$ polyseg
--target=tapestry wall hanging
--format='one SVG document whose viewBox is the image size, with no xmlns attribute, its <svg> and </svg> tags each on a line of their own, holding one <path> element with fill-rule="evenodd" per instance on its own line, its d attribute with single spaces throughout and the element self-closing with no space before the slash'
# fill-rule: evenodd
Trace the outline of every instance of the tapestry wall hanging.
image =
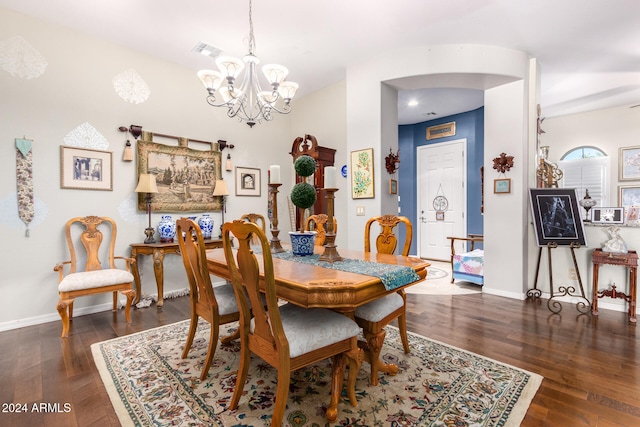
<svg viewBox="0 0 640 427">
<path fill-rule="evenodd" d="M 179 139 L 179 146 L 166 145 L 152 142 L 152 133 L 142 132 L 142 140 L 137 141 L 137 154 L 138 174 L 152 174 L 156 176 L 158 192 L 151 195 L 151 210 L 164 212 L 201 211 L 220 211 L 222 206 L 222 196 L 213 196 L 214 185 L 217 179 L 221 179 L 221 152 L 216 150 L 198 150 L 187 147 L 188 139 L 184 138 Z M 138 193 L 138 209 L 146 212 L 146 194 Z"/>
</svg>

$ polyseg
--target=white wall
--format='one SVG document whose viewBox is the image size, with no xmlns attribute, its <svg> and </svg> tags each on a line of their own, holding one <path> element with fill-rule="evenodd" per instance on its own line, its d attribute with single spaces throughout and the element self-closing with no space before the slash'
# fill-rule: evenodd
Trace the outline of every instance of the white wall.
<svg viewBox="0 0 640 427">
<path fill-rule="evenodd" d="M 542 127 L 545 133 L 541 135 L 541 145 L 549 145 L 549 160 L 556 163 L 568 151 L 579 146 L 593 146 L 602 150 L 611 157 L 610 186 L 610 202 L 612 206 L 619 206 L 618 193 L 620 185 L 640 185 L 640 181 L 618 181 L 619 147 L 637 146 L 640 134 L 640 108 L 619 107 L 572 115 L 544 119 Z M 592 273 L 591 254 L 593 249 L 600 247 L 608 238 L 604 227 L 586 226 L 587 247 L 575 250 L 578 267 L 585 291 L 590 298 L 592 290 Z M 566 248 L 559 248 L 554 250 L 552 265 L 553 269 L 554 285 L 557 291 L 558 284 L 572 285 L 579 291 L 578 281 L 571 275 L 570 269 L 574 268 L 570 250 Z M 612 266 L 600 267 L 599 276 L 599 289 L 605 288 L 615 282 L 619 291 L 628 293 L 628 273 L 624 268 Z M 640 227 L 623 227 L 621 235 L 631 250 L 640 250 Z M 549 291 L 548 267 L 546 250 L 543 259 L 538 288 Z M 605 298 L 599 301 L 599 307 L 623 311 L 627 309 L 624 301 Z M 533 283 L 534 269 L 530 273 L 530 283 Z M 537 253 L 532 253 L 531 257 L 537 256 Z"/>
<path fill-rule="evenodd" d="M 3 271 L 0 281 L 0 330 L 59 319 L 55 306 L 57 301 L 57 275 L 52 269 L 57 262 L 68 259 L 63 234 L 64 223 L 71 217 L 93 214 L 113 217 L 118 224 L 117 253 L 129 255 L 129 243 L 144 241 L 147 214 L 135 210 L 136 162 L 121 161 L 126 136 L 117 130 L 119 126 L 139 125 L 149 131 L 210 141 L 225 140 L 236 146 L 231 152 L 233 165 L 261 168 L 263 186 L 260 197 L 236 197 L 232 172 L 223 172 L 231 194 L 228 198 L 226 220 L 239 217 L 244 212 L 267 212 L 267 171 L 270 164 L 291 164 L 290 148 L 293 139 L 290 116 L 276 116 L 272 122 L 259 124 L 253 128 L 226 117 L 226 111 L 208 106 L 205 100 L 206 93 L 196 76 L 197 72 L 53 25 L 0 9 L 0 43 L 19 35 L 40 52 L 48 64 L 44 74 L 34 79 L 22 79 L 0 68 L 0 114 L 2 121 L 0 132 L 0 229 L 4 240 L 0 248 Z M 60 189 L 59 149 L 68 133 L 86 121 L 108 140 L 108 150 L 113 152 L 113 192 Z M 31 225 L 30 238 L 25 238 L 25 225 L 18 219 L 16 195 L 15 148 L 14 138 L 33 139 L 33 168 L 36 217 Z M 128 104 L 115 93 L 112 82 L 114 75 L 131 68 L 136 69 L 152 90 L 147 101 L 140 104 Z M 185 288 L 183 267 L 178 257 L 168 255 L 165 261 L 165 293 Z M 76 315 L 88 311 L 109 309 L 109 295 L 82 298 L 76 301 Z M 148 294 L 156 293 L 151 258 L 142 261 L 143 291 Z M 153 213 L 152 226 L 156 227 L 162 213 Z M 290 188 L 289 175 L 283 174 L 283 188 Z M 217 212 L 212 215 L 218 228 L 221 215 Z M 333 134 L 324 138 L 316 132 L 321 141 L 333 139 Z M 283 234 L 288 231 L 288 221 L 283 221 Z M 315 132 L 306 125 L 304 132 Z"/>
</svg>

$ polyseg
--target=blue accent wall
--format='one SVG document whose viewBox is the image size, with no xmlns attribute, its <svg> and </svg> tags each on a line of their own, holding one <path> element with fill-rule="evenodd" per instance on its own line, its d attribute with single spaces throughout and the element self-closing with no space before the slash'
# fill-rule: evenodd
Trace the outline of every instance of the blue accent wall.
<svg viewBox="0 0 640 427">
<path fill-rule="evenodd" d="M 481 212 L 482 192 L 482 186 L 480 168 L 483 164 L 484 148 L 484 107 L 472 111 L 411 125 L 399 125 L 398 143 L 400 154 L 400 167 L 398 173 L 398 194 L 400 198 L 399 206 L 401 211 L 400 215 L 408 217 L 414 225 L 414 236 L 410 254 L 417 254 L 417 225 L 419 220 L 417 216 L 417 176 L 416 147 L 466 138 L 467 142 L 466 152 L 467 170 L 467 233 L 483 234 L 483 217 Z M 426 141 L 426 127 L 447 123 L 452 121 L 456 122 L 456 135 Z M 404 240 L 404 230 L 399 230 L 399 242 Z"/>
</svg>

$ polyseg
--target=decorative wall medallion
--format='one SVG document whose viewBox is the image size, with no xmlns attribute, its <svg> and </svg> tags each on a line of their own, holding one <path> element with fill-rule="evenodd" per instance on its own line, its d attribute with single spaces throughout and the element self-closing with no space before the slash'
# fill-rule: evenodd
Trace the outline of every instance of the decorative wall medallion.
<svg viewBox="0 0 640 427">
<path fill-rule="evenodd" d="M 145 102 L 150 94 L 150 89 L 147 84 L 137 72 L 133 69 L 129 69 L 113 77 L 113 81 L 114 89 L 119 96 L 126 101 L 133 104 L 137 104 Z"/>
<path fill-rule="evenodd" d="M 48 64 L 39 51 L 30 44 L 21 36 L 15 36 L 0 42 L 0 67 L 13 76 L 25 79 L 31 79 L 36 78 L 43 74 L 47 68 Z"/>
<path fill-rule="evenodd" d="M 107 150 L 109 147 L 109 143 L 105 137 L 91 125 L 87 121 L 70 132 L 64 137 L 64 141 L 67 146 L 95 149 L 96 150 Z"/>
</svg>

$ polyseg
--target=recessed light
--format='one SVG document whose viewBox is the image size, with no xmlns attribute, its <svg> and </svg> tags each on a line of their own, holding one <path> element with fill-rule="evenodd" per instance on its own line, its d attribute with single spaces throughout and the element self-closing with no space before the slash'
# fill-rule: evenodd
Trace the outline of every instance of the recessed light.
<svg viewBox="0 0 640 427">
<path fill-rule="evenodd" d="M 408 106 L 413 107 L 413 106 L 417 106 L 418 105 L 418 101 L 414 99 L 412 99 L 408 102 Z"/>
</svg>

